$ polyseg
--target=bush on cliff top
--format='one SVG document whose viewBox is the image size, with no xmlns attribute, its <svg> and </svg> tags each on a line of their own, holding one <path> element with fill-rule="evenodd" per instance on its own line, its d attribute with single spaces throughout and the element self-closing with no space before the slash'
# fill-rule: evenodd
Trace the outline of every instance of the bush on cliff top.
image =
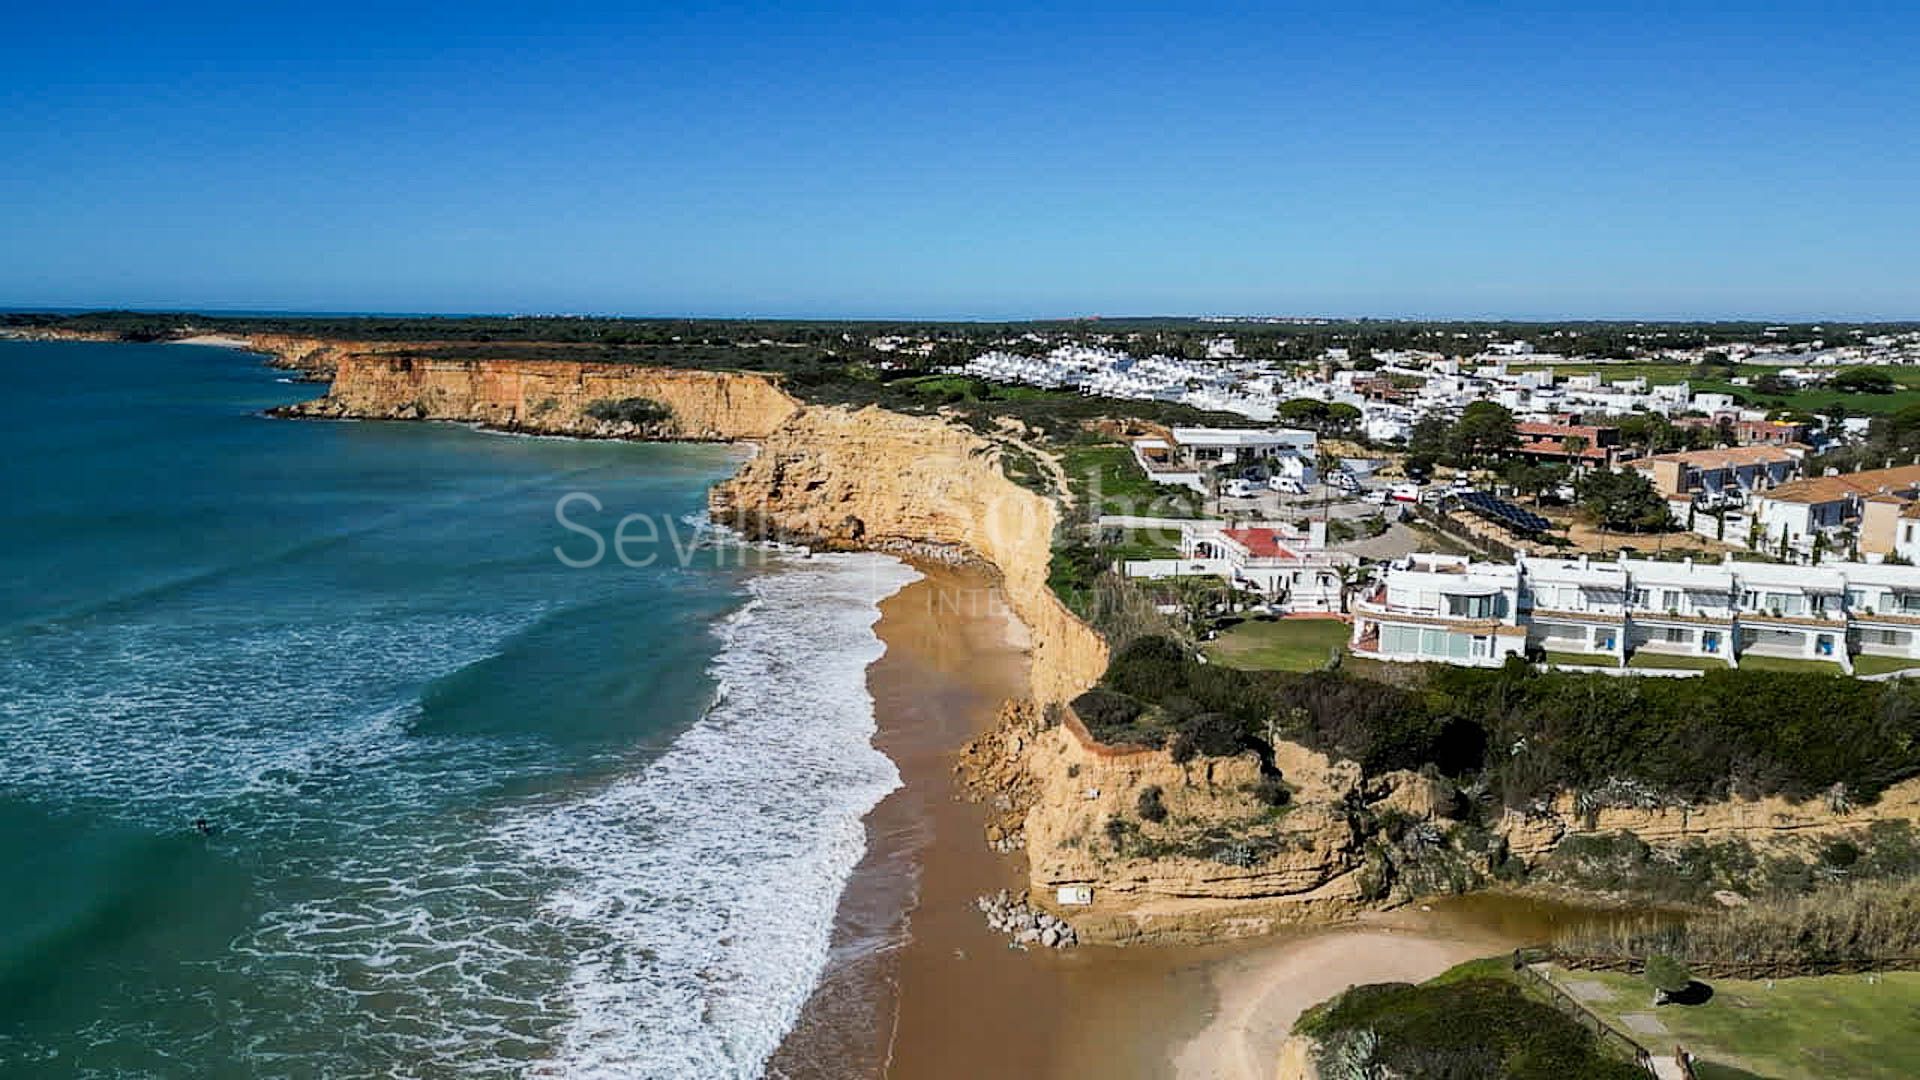
<svg viewBox="0 0 1920 1080">
<path fill-rule="evenodd" d="M 1608 1055 L 1588 1030 L 1546 1004 L 1529 997 L 1513 982 L 1488 977 L 1418 985 L 1392 983 L 1357 986 L 1303 1014 L 1293 1030 L 1316 1039 L 1320 1048 L 1317 1062 L 1323 1076 L 1390 1076 L 1522 1080 L 1646 1080 L 1638 1066 Z"/>
<path fill-rule="evenodd" d="M 1433 668 L 1419 686 L 1404 689 L 1343 672 L 1252 672 L 1199 662 L 1181 643 L 1150 635 L 1133 640 L 1115 652 L 1103 684 L 1148 706 L 1128 727 L 1158 731 L 1157 745 L 1169 742 L 1184 754 L 1222 754 L 1262 745 L 1269 732 L 1339 758 L 1358 761 L 1369 773 L 1434 765 L 1447 775 L 1485 774 L 1509 805 L 1519 806 L 1559 790 L 1594 791 L 1618 779 L 1631 781 L 1667 797 L 1706 802 L 1737 794 L 1870 801 L 1891 784 L 1920 774 L 1920 688 L 1897 682 L 1873 683 L 1791 672 L 1718 671 L 1685 680 L 1535 672 L 1523 665 L 1500 669 Z M 1175 737 L 1205 715 L 1209 736 L 1204 743 Z"/>
</svg>

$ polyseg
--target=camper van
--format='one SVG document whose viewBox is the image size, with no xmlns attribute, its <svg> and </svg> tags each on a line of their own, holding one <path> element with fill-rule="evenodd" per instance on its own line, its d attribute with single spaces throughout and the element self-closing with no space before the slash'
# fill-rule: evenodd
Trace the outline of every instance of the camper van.
<svg viewBox="0 0 1920 1080">
<path fill-rule="evenodd" d="M 1251 497 L 1266 489 L 1267 485 L 1263 481 L 1241 478 L 1236 478 L 1228 481 L 1223 490 L 1225 496 L 1235 498 L 1244 498 Z"/>
<path fill-rule="evenodd" d="M 1420 501 L 1421 493 L 1421 485 L 1410 482 L 1395 484 L 1390 490 L 1390 497 L 1393 501 L 1411 503 L 1416 503 Z"/>
</svg>

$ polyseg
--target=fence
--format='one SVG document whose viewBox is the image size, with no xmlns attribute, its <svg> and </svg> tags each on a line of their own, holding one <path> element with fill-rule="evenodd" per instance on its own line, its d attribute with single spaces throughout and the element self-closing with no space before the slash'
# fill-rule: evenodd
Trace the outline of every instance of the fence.
<svg viewBox="0 0 1920 1080">
<path fill-rule="evenodd" d="M 1784 958 L 1740 960 L 1698 960 L 1680 957 L 1693 974 L 1701 979 L 1726 979 L 1750 981 L 1829 975 L 1856 974 L 1893 970 L 1920 970 L 1920 955 L 1891 955 L 1871 958 L 1861 957 L 1825 960 Z M 1543 953 L 1542 957 L 1569 969 L 1604 971 L 1626 974 L 1640 974 L 1644 969 L 1644 960 L 1620 956 L 1564 953 L 1555 950 Z"/>
<path fill-rule="evenodd" d="M 1590 1031 L 1605 1045 L 1609 1045 L 1617 1052 L 1623 1053 L 1652 1075 L 1658 1075 L 1653 1066 L 1651 1053 L 1634 1039 L 1606 1022 L 1558 985 L 1534 968 L 1534 964 L 1558 959 L 1549 949 L 1522 949 L 1514 952 L 1514 971 L 1524 984 L 1543 991 L 1546 999 L 1552 1006 Z"/>
</svg>

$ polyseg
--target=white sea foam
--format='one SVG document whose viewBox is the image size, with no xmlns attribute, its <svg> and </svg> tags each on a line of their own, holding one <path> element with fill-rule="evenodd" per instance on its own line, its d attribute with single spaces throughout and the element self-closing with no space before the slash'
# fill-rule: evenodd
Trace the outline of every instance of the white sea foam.
<svg viewBox="0 0 1920 1080">
<path fill-rule="evenodd" d="M 707 714 L 638 775 L 568 804 L 509 820 L 499 831 L 533 862 L 568 873 L 568 884 L 546 897 L 545 914 L 593 942 L 576 956 L 563 997 L 569 1015 L 556 1034 L 555 1054 L 534 1075 L 578 1077 L 756 1077 L 796 1019 L 827 960 L 833 916 L 841 891 L 864 851 L 863 816 L 900 783 L 898 771 L 870 742 L 876 727 L 864 669 L 884 651 L 873 631 L 878 602 L 918 577 L 909 567 L 883 555 L 833 555 L 783 565 L 750 581 L 751 601 L 719 627 L 726 646 L 713 664 L 718 696 Z"/>
</svg>

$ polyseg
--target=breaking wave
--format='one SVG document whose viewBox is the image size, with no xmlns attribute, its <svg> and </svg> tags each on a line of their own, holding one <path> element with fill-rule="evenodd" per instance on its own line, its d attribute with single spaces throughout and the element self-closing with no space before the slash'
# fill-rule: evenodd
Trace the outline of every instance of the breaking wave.
<svg viewBox="0 0 1920 1080">
<path fill-rule="evenodd" d="M 642 772 L 583 799 L 509 821 L 499 831 L 537 864 L 566 870 L 573 880 L 546 898 L 543 910 L 573 933 L 593 940 L 577 954 L 565 988 L 569 1017 L 557 1033 L 556 1056 L 534 1075 L 722 1077 L 756 1076 L 796 1019 L 827 960 L 833 916 L 842 888 L 865 850 L 863 816 L 901 782 L 893 763 L 871 745 L 876 723 L 864 672 L 885 650 L 873 632 L 879 602 L 919 576 L 891 557 L 864 555 L 817 555 L 751 580 L 751 600 L 718 628 L 726 646 L 713 664 L 717 697 L 706 715 Z"/>
</svg>

